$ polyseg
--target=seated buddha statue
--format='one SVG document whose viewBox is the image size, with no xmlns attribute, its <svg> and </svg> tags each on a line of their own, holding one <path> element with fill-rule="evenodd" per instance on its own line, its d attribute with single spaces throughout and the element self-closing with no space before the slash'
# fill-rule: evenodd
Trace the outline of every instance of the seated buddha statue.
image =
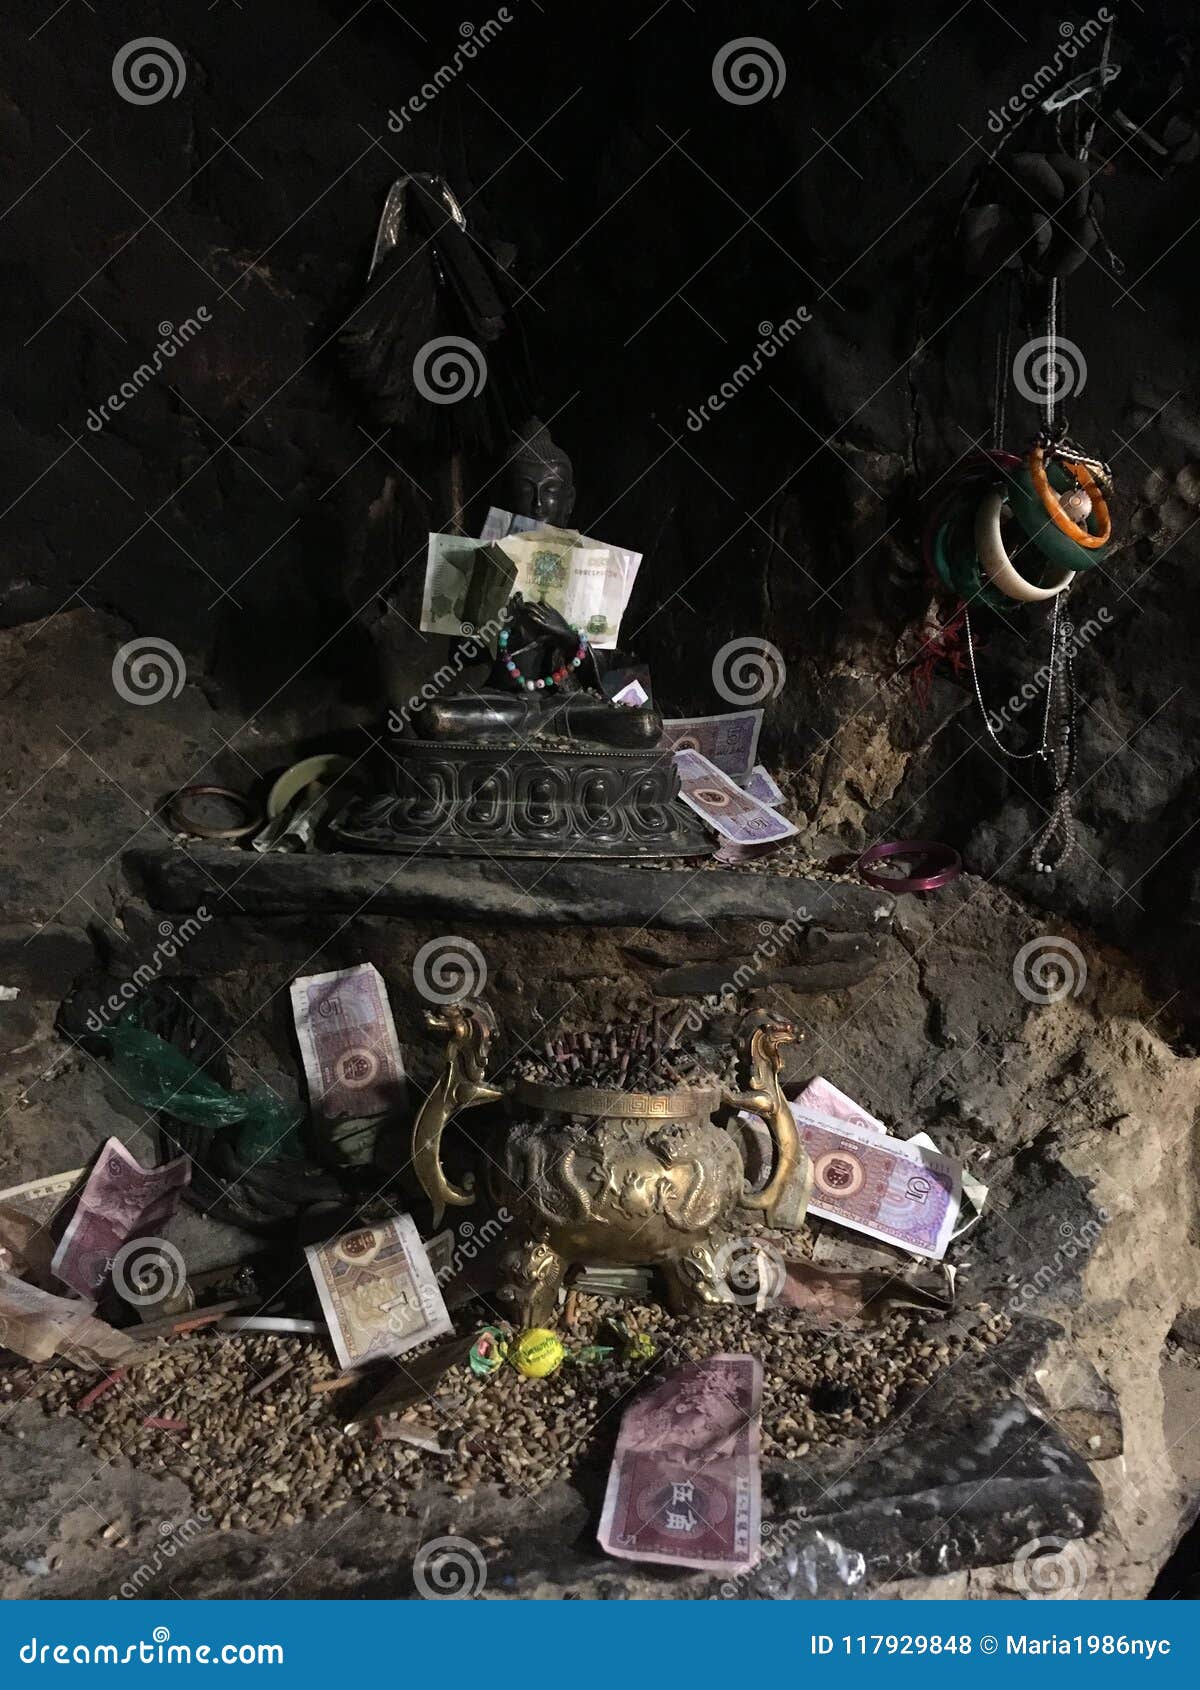
<svg viewBox="0 0 1200 1690">
<path fill-rule="evenodd" d="M 617 652 L 596 653 L 583 633 L 572 630 L 560 613 L 547 603 L 525 601 L 518 592 L 507 604 L 505 628 L 499 637 L 498 652 L 482 685 L 463 683 L 458 690 L 435 697 L 409 719 L 409 730 L 415 738 L 432 741 L 469 742 L 558 737 L 628 749 L 653 748 L 662 736 L 662 716 L 650 706 L 634 708 L 613 704 L 602 694 L 600 665 L 607 659 L 620 666 L 624 661 Z"/>
<path fill-rule="evenodd" d="M 513 512 L 551 526 L 564 527 L 573 513 L 576 495 L 572 463 L 566 452 L 557 445 L 539 418 L 533 416 L 522 428 L 514 432 L 510 445 L 506 491 Z"/>
</svg>

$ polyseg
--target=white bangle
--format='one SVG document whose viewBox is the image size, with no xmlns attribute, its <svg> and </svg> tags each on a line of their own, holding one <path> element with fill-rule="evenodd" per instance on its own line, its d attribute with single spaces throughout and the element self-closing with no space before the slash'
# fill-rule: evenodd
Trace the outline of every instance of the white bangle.
<svg viewBox="0 0 1200 1690">
<path fill-rule="evenodd" d="M 1055 597 L 1071 584 L 1076 572 L 1065 568 L 1046 586 L 1038 587 L 1020 575 L 1007 554 L 1001 534 L 1001 513 L 1004 506 L 1003 491 L 993 490 L 983 497 L 977 509 L 974 528 L 977 555 L 992 585 L 1009 598 L 1023 602 L 1039 602 Z"/>
</svg>

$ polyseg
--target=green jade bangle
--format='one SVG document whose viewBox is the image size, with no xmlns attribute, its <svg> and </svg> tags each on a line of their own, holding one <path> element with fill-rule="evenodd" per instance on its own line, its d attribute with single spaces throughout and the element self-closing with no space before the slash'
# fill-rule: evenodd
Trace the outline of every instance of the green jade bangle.
<svg viewBox="0 0 1200 1690">
<path fill-rule="evenodd" d="M 1107 558 L 1111 550 L 1111 544 L 1096 548 L 1083 547 L 1058 528 L 1047 513 L 1033 485 L 1029 469 L 1024 467 L 1003 476 L 1007 502 L 1023 533 L 1049 562 L 1077 572 L 1089 569 Z M 1051 485 L 1058 493 L 1076 490 L 1076 484 L 1061 465 L 1052 462 L 1047 471 Z M 1098 520 L 1094 511 L 1089 514 L 1087 525 L 1090 533 L 1097 532 Z"/>
<path fill-rule="evenodd" d="M 959 509 L 939 527 L 934 539 L 933 558 L 938 575 L 970 608 L 981 605 L 1006 616 L 1012 613 L 1014 602 L 988 583 L 975 549 L 973 534 L 964 542 L 960 532 L 953 537 L 958 541 L 953 559 L 947 556 L 946 542 L 956 523 L 961 524 L 967 513 Z"/>
</svg>

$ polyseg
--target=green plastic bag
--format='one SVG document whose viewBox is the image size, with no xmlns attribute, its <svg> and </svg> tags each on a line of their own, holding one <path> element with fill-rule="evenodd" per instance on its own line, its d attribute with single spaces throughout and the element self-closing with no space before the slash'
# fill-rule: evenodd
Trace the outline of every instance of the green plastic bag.
<svg viewBox="0 0 1200 1690">
<path fill-rule="evenodd" d="M 133 1100 L 149 1110 L 160 1111 L 188 1125 L 215 1130 L 229 1126 L 237 1127 L 235 1151 L 242 1161 L 275 1160 L 304 1154 L 296 1108 L 265 1089 L 233 1093 L 204 1074 L 177 1047 L 125 1017 L 108 1034 L 116 1082 Z"/>
</svg>

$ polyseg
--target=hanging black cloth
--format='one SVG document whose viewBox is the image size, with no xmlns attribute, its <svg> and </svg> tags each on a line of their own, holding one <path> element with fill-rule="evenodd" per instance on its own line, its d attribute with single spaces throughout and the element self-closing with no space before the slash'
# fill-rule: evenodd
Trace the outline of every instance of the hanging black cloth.
<svg viewBox="0 0 1200 1690">
<path fill-rule="evenodd" d="M 517 289 L 499 262 L 472 232 L 464 212 L 442 176 L 411 172 L 392 186 L 382 219 L 365 296 L 338 337 L 347 373 L 368 398 L 378 423 L 400 429 L 415 447 L 445 452 L 478 451 L 493 457 L 502 452 L 516 421 L 529 412 L 528 385 L 514 334 L 506 332 Z"/>
</svg>

